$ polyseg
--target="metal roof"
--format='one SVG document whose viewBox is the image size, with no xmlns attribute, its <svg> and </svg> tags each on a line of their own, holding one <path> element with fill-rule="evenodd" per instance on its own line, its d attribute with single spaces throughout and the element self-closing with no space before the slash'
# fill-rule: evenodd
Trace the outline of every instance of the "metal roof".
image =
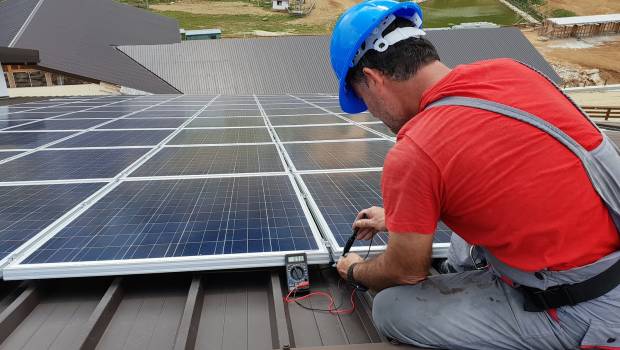
<svg viewBox="0 0 620 350">
<path fill-rule="evenodd" d="M 177 44 L 119 46 L 119 49 L 183 93 L 192 94 L 275 94 L 298 93 L 337 93 L 337 83 L 329 63 L 329 36 L 291 36 L 285 37 L 242 39 L 228 39 L 213 41 L 185 41 Z M 519 60 L 543 72 L 556 82 L 562 82 L 558 75 L 517 28 L 484 28 L 482 29 L 429 30 L 427 37 L 435 44 L 443 62 L 452 67 L 458 65 L 485 59 L 508 57 Z"/>
<path fill-rule="evenodd" d="M 551 22 L 557 25 L 579 25 L 590 24 L 607 23 L 620 22 L 620 13 L 615 14 L 594 15 L 586 16 L 561 17 L 555 18 L 547 18 L 547 21 Z"/>
<path fill-rule="evenodd" d="M 0 1 L 0 46 L 9 46 L 35 7 L 39 1 L 37 0 L 6 0 L 4 1 Z"/>
<path fill-rule="evenodd" d="M 6 32 L 17 33 L 15 29 L 24 26 L 13 42 L 12 47 L 18 48 L 37 49 L 40 53 L 40 66 L 46 68 L 84 77 L 116 84 L 154 93 L 179 93 L 174 88 L 114 48 L 113 45 L 175 43 L 180 41 L 177 21 L 110 0 L 41 0 L 37 1 L 17 0 L 6 0 L 0 4 L 0 33 Z M 36 11 L 32 11 L 33 2 L 38 4 Z M 9 37 L 1 33 L 0 37 Z M 1 10 L 8 7 L 8 12 Z"/>
<path fill-rule="evenodd" d="M 190 349 L 235 350 L 286 349 L 288 348 L 332 350 L 396 350 L 376 330 L 371 317 L 372 295 L 365 293 L 356 295 L 357 308 L 351 315 L 333 315 L 323 312 L 306 310 L 295 304 L 286 304 L 283 300 L 286 290 L 282 270 L 233 271 L 207 274 L 188 274 L 184 273 L 110 278 L 99 278 L 34 281 L 23 284 L 4 282 L 0 291 L 0 349 Z M 338 287 L 338 277 L 334 268 L 311 268 L 312 289 L 330 291 L 339 299 L 347 299 L 350 293 Z M 327 308 L 328 301 L 318 297 L 302 303 L 315 308 Z"/>
</svg>

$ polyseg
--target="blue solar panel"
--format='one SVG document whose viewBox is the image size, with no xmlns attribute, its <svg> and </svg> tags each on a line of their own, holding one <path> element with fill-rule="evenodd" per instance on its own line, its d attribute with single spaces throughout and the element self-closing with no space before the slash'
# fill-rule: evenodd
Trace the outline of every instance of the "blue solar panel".
<svg viewBox="0 0 620 350">
<path fill-rule="evenodd" d="M 0 117 L 0 129 L 2 129 L 16 126 L 31 122 L 34 120 L 9 119 L 1 119 Z"/>
<path fill-rule="evenodd" d="M 285 148 L 297 170 L 331 169 L 346 168 L 357 168 L 382 167 L 386 154 L 393 145 L 391 141 L 383 141 L 379 140 L 377 141 L 332 142 L 324 143 L 311 143 L 285 144 Z"/>
<path fill-rule="evenodd" d="M 58 113 L 40 112 L 40 109 L 39 111 L 27 112 L 23 112 L 13 113 L 5 115 L 0 116 L 0 119 L 43 119 L 60 115 L 63 113 Z"/>
<path fill-rule="evenodd" d="M 184 117 L 188 118 L 193 116 L 197 111 L 157 111 L 148 110 L 140 112 L 127 117 L 130 118 L 134 118 L 138 119 L 143 118 L 161 118 Z"/>
<path fill-rule="evenodd" d="M 186 147 L 167 147 L 160 151 L 134 172 L 130 176 L 156 176 L 179 175 L 190 175 L 236 173 L 248 173 L 284 171 L 276 146 L 271 144 L 264 145 L 230 146 Z"/>
<path fill-rule="evenodd" d="M 151 146 L 156 145 L 173 132 L 173 130 L 122 130 L 120 131 L 90 131 L 67 140 L 56 145 L 54 147 L 58 148 L 71 147 L 95 147 L 118 146 Z"/>
<path fill-rule="evenodd" d="M 46 120 L 23 125 L 10 130 L 82 130 L 87 129 L 101 123 L 108 121 L 110 119 L 77 119 L 73 120 L 63 119 L 52 119 Z"/>
<path fill-rule="evenodd" d="M 364 124 L 365 126 L 382 133 L 387 136 L 394 137 L 396 136 L 385 124 L 381 123 L 377 123 L 375 124 Z"/>
<path fill-rule="evenodd" d="M 172 139 L 168 144 L 173 145 L 196 144 L 211 144 L 234 143 L 245 143 L 272 142 L 271 138 L 266 128 L 231 128 L 227 129 L 205 129 L 201 130 L 195 129 L 187 130 L 183 130 Z"/>
<path fill-rule="evenodd" d="M 105 125 L 99 128 L 102 129 L 129 129 L 152 128 L 172 128 L 176 129 L 181 125 L 188 119 L 184 118 L 156 118 L 148 119 L 144 118 L 140 119 L 130 119 L 124 118 Z"/>
<path fill-rule="evenodd" d="M 35 148 L 68 136 L 74 134 L 75 132 L 7 132 L 0 132 L 0 149 L 30 149 Z"/>
<path fill-rule="evenodd" d="M 275 129 L 281 141 L 298 141 L 347 139 L 366 138 L 376 138 L 380 136 L 353 125 L 332 125 L 330 126 L 317 126 L 295 127 L 277 127 Z"/>
<path fill-rule="evenodd" d="M 317 249 L 317 244 L 288 177 L 284 176 L 250 177 L 205 179 L 125 182 L 96 203 L 27 258 L 23 264 L 174 257 L 286 251 Z"/>
<path fill-rule="evenodd" d="M 113 177 L 148 151 L 148 149 L 104 149 L 82 150 L 45 150 L 36 152 L 0 165 L 0 181 L 22 181 L 99 178 L 106 178 Z"/>
<path fill-rule="evenodd" d="M 0 188 L 0 259 L 4 258 L 22 244 L 37 234 L 64 214 L 103 186 L 103 184 L 64 184 L 58 185 L 10 186 Z"/>
<path fill-rule="evenodd" d="M 381 172 L 360 172 L 358 173 L 345 173 L 315 174 L 301 175 L 304 181 L 338 244 L 343 247 L 352 232 L 352 224 L 360 210 L 373 206 L 383 206 L 381 194 Z M 435 234 L 434 243 L 448 243 L 452 232 L 441 222 Z M 375 237 L 373 245 L 381 245 L 387 243 L 387 234 L 381 233 Z M 360 246 L 367 246 L 369 241 L 359 241 L 354 244 Z"/>
<path fill-rule="evenodd" d="M 102 111 L 88 110 L 90 111 L 78 112 L 64 115 L 59 118 L 66 119 L 88 119 L 92 118 L 96 119 L 109 118 L 118 118 L 132 111 L 119 111 L 115 112 L 109 111 L 106 112 Z"/>
<path fill-rule="evenodd" d="M 337 117 L 338 116 L 331 115 L 325 114 L 327 115 L 305 115 L 287 116 L 283 116 L 269 117 L 271 124 L 275 126 L 282 125 L 292 125 L 315 124 L 321 124 L 348 123 L 347 121 Z"/>
<path fill-rule="evenodd" d="M 0 160 L 2 160 L 16 155 L 21 153 L 23 152 L 0 152 Z"/>
<path fill-rule="evenodd" d="M 197 116 L 200 118 L 207 117 L 224 117 L 245 116 L 262 116 L 260 110 L 256 109 L 207 109 Z"/>
<path fill-rule="evenodd" d="M 268 116 L 293 115 L 310 114 L 324 114 L 329 113 L 321 109 L 309 106 L 308 107 L 294 108 L 277 108 L 273 109 L 265 108 L 265 111 Z"/>
<path fill-rule="evenodd" d="M 260 117 L 225 117 L 221 118 L 215 117 L 210 118 L 197 118 L 192 121 L 187 127 L 237 127 L 260 126 L 265 126 L 264 118 Z"/>
<path fill-rule="evenodd" d="M 344 114 L 343 116 L 354 121 L 359 122 L 365 122 L 378 121 L 380 120 L 376 118 L 369 113 L 363 113 L 359 114 L 353 114 L 355 115 Z"/>
</svg>

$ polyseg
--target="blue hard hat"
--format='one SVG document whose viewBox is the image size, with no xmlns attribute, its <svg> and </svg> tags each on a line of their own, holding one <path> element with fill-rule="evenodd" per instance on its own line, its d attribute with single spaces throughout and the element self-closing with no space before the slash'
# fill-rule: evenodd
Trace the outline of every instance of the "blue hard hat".
<svg viewBox="0 0 620 350">
<path fill-rule="evenodd" d="M 346 79 L 349 69 L 355 65 L 358 51 L 366 40 L 382 23 L 385 19 L 392 15 L 412 20 L 416 27 L 420 28 L 422 23 L 422 11 L 418 5 L 412 2 L 400 2 L 388 0 L 370 0 L 359 3 L 347 10 L 338 20 L 333 30 L 330 47 L 330 58 L 332 67 L 339 81 L 339 98 L 341 109 L 348 113 L 359 113 L 368 109 L 361 97 L 357 96 L 351 87 L 347 84 Z"/>
</svg>

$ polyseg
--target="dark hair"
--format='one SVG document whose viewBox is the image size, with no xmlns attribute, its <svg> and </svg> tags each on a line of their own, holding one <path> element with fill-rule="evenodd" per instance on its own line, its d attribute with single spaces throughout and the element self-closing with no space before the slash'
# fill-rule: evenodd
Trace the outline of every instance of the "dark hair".
<svg viewBox="0 0 620 350">
<path fill-rule="evenodd" d="M 386 51 L 380 52 L 373 50 L 367 51 L 357 64 L 348 71 L 347 78 L 348 83 L 351 84 L 365 81 L 365 77 L 362 69 L 367 67 L 378 70 L 384 74 L 395 80 L 407 80 L 416 73 L 419 69 L 432 62 L 440 60 L 436 50 L 431 42 L 422 37 L 420 38 L 409 38 L 389 47 Z M 411 21 L 403 18 L 397 18 L 386 29 L 382 34 L 385 35 L 400 27 L 408 27 L 412 26 Z"/>
</svg>

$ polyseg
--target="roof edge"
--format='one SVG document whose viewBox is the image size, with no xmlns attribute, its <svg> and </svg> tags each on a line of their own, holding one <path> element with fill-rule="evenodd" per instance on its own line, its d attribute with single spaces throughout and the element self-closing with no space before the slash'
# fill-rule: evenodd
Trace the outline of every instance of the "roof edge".
<svg viewBox="0 0 620 350">
<path fill-rule="evenodd" d="M 178 89 L 166 80 L 164 79 L 160 76 L 130 56 L 122 50 L 117 46 L 113 46 L 115 50 L 121 53 L 129 59 L 131 60 L 138 65 L 163 82 L 171 88 L 175 90 L 180 94 L 184 94 L 183 92 Z M 167 45 L 169 44 L 165 44 L 163 45 Z"/>
</svg>

